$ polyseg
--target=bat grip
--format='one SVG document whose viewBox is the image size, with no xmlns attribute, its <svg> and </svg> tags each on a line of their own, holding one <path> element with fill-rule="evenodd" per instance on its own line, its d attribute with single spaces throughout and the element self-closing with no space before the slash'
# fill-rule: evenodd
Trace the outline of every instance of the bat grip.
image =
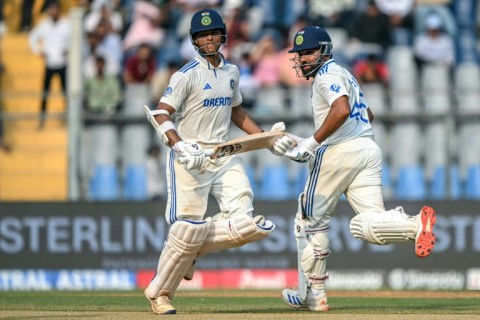
<svg viewBox="0 0 480 320">
<path fill-rule="evenodd" d="M 216 151 L 212 148 L 208 148 L 210 149 L 204 149 L 205 156 L 209 157 L 213 155 L 215 152 Z"/>
</svg>

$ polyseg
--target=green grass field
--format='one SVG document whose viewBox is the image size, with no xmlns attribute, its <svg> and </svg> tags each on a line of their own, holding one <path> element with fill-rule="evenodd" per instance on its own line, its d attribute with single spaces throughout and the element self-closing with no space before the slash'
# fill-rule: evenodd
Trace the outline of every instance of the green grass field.
<svg viewBox="0 0 480 320">
<path fill-rule="evenodd" d="M 408 319 L 422 320 L 431 319 L 480 319 L 480 292 L 422 292 L 418 291 L 408 292 L 329 292 L 330 311 L 322 313 L 295 310 L 287 306 L 280 298 L 280 291 L 231 291 L 220 290 L 216 291 L 180 291 L 172 302 L 177 309 L 177 314 L 166 316 L 171 318 L 195 320 L 232 319 L 350 319 L 360 320 L 375 319 L 381 320 Z M 92 291 L 66 292 L 58 291 L 38 292 L 0 292 L 0 319 L 153 319 L 159 317 L 151 312 L 149 304 L 141 291 L 118 292 Z"/>
</svg>

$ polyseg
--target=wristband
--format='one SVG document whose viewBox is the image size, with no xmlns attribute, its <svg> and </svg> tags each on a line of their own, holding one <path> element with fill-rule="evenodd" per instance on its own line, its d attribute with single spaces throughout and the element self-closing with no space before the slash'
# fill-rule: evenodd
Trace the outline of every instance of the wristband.
<svg viewBox="0 0 480 320">
<path fill-rule="evenodd" d="M 308 138 L 303 142 L 304 144 L 309 150 L 314 151 L 316 148 L 320 146 L 320 142 L 319 144 L 314 137 L 315 136 L 312 136 Z"/>
</svg>

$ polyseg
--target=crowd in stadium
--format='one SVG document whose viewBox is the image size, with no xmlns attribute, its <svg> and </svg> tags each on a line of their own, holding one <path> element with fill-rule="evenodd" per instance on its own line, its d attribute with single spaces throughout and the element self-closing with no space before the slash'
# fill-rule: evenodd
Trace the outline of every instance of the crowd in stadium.
<svg viewBox="0 0 480 320">
<path fill-rule="evenodd" d="M 439 106 L 439 114 L 457 113 L 459 103 L 455 96 L 456 74 L 462 65 L 474 65 L 478 68 L 476 41 L 467 41 L 475 38 L 478 31 L 478 13 L 462 11 L 462 0 L 415 1 L 411 0 L 210 0 L 203 1 L 189 0 L 166 1 L 156 0 L 84 0 L 77 3 L 85 8 L 83 24 L 86 42 L 83 62 L 86 115 L 107 117 L 120 114 L 127 108 L 129 88 L 142 88 L 147 104 L 154 107 L 167 86 L 171 75 L 196 55 L 189 36 L 189 22 L 194 12 L 205 7 L 214 8 L 223 14 L 228 32 L 228 44 L 222 52 L 226 58 L 239 66 L 241 74 L 240 82 L 244 103 L 253 117 L 267 125 L 281 119 L 287 123 L 287 130 L 300 135 L 311 125 L 304 120 L 310 117 L 309 94 L 310 82 L 296 76 L 291 61 L 292 55 L 287 53 L 294 32 L 308 25 L 316 25 L 326 28 L 333 39 L 333 56 L 336 61 L 350 69 L 365 90 L 367 102 L 380 119 L 374 126 L 377 141 L 383 149 L 385 162 L 384 185 L 386 196 L 407 199 L 480 197 L 478 193 L 466 191 L 480 183 L 480 149 L 479 145 L 465 146 L 473 155 L 464 159 L 461 150 L 451 151 L 447 144 L 449 136 L 445 122 L 431 123 L 431 132 L 417 116 L 436 113 L 423 95 L 430 80 L 424 79 L 425 67 L 440 66 L 440 74 L 446 75 L 447 87 L 443 89 L 433 88 L 434 95 L 445 96 L 446 105 Z M 297 193 L 291 191 L 299 174 L 283 161 L 275 160 L 270 162 L 252 156 L 245 161 L 252 167 L 251 180 L 258 183 L 259 198 L 294 198 Z M 287 173 L 284 181 L 289 190 L 281 194 L 263 194 L 261 185 L 267 180 L 263 167 L 280 167 L 275 176 L 282 170 Z M 478 120 L 464 134 L 460 125 L 452 134 L 460 136 L 478 131 Z M 424 152 L 424 145 L 438 144 L 440 150 L 434 155 L 435 151 Z M 422 137 L 435 136 L 438 130 L 443 131 L 440 140 L 424 141 Z M 401 121 L 391 115 L 412 117 L 413 122 Z M 97 81 L 99 73 L 109 81 Z M 152 145 L 160 143 L 152 136 Z"/>
</svg>

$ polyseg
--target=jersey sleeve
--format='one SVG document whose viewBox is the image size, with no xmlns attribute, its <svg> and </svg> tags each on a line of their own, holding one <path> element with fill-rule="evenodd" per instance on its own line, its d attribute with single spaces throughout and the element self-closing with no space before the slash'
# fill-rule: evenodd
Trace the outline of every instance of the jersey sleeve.
<svg viewBox="0 0 480 320">
<path fill-rule="evenodd" d="M 349 96 L 346 84 L 342 78 L 334 74 L 323 74 L 319 79 L 317 87 L 321 94 L 330 106 L 332 105 L 335 100 L 344 95 Z"/>
<path fill-rule="evenodd" d="M 243 98 L 240 91 L 239 82 L 240 76 L 238 67 L 235 66 L 235 78 L 231 80 L 231 84 L 233 91 L 232 103 L 232 107 L 235 107 L 239 105 L 243 102 Z"/>
<path fill-rule="evenodd" d="M 188 91 L 188 79 L 183 73 L 177 72 L 172 75 L 172 76 L 168 85 L 163 95 L 160 100 L 160 102 L 165 103 L 169 105 L 176 110 L 181 106 L 186 98 Z"/>
</svg>

